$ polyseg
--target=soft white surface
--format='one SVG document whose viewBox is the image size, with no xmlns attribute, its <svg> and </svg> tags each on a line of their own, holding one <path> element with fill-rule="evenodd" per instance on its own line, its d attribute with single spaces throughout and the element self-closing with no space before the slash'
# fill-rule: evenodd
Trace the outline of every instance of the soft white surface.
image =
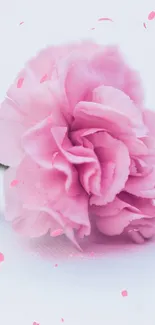
<svg viewBox="0 0 155 325">
<path fill-rule="evenodd" d="M 88 258 L 89 250 L 78 259 L 71 257 L 72 247 L 57 240 L 54 245 L 54 240 L 31 243 L 20 238 L 13 233 L 9 225 L 5 223 L 1 211 L 0 225 L 0 250 L 5 256 L 5 262 L 0 265 L 0 325 L 32 325 L 34 321 L 41 325 L 59 325 L 63 316 L 65 325 L 111 325 L 115 324 L 124 325 L 155 325 L 155 319 L 155 244 L 151 243 L 145 246 L 114 246 L 109 244 L 103 246 L 99 245 L 103 253 L 101 258 L 92 257 Z M 119 43 L 131 63 L 141 72 L 146 91 L 146 104 L 153 109 L 155 105 L 155 95 L 154 91 L 155 79 L 155 48 L 154 44 L 155 22 L 150 22 L 145 31 L 143 24 L 149 12 L 155 9 L 154 0 L 141 1 L 137 0 L 124 1 L 118 0 L 55 0 L 3 0 L 0 6 L 0 101 L 4 97 L 6 89 L 26 60 L 42 47 L 52 43 L 58 43 L 76 39 L 92 37 L 102 43 Z M 3 206 L 3 197 L 2 182 L 3 170 L 0 170 L 0 190 L 1 210 Z M 110 17 L 116 22 L 112 23 L 106 22 L 98 23 L 97 19 L 101 17 Z M 122 299 L 121 292 L 124 288 L 128 290 L 128 297 Z M 57 260 L 61 250 L 66 257 L 66 260 Z M 19 26 L 20 21 L 24 21 L 23 25 Z M 89 30 L 93 27 L 97 28 L 93 31 Z M 53 266 L 58 262 L 58 267 Z"/>
</svg>

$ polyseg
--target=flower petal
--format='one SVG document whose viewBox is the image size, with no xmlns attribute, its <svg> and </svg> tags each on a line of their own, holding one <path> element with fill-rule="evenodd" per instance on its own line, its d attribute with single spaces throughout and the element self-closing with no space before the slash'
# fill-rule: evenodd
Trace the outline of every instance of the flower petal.
<svg viewBox="0 0 155 325">
<path fill-rule="evenodd" d="M 96 160 L 96 158 L 93 151 L 89 148 L 85 148 L 82 146 L 73 146 L 70 140 L 68 139 L 67 134 L 67 128 L 65 127 L 52 127 L 51 132 L 59 149 L 63 154 L 66 158 L 66 159 L 72 163 L 77 164 L 81 164 L 91 162 L 95 162 Z"/>
<path fill-rule="evenodd" d="M 52 135 L 51 130 L 52 125 L 54 125 L 58 123 L 57 118 L 58 118 L 60 125 L 65 125 L 65 122 L 62 116 L 58 116 L 54 114 L 55 115 L 49 116 L 49 117 L 28 130 L 24 135 L 22 141 L 23 146 L 27 154 L 31 156 L 36 162 L 40 164 L 40 166 L 47 168 L 52 168 L 53 155 L 57 153 L 59 150 L 55 140 Z"/>
<path fill-rule="evenodd" d="M 126 117 L 130 122 L 132 126 L 139 127 L 143 127 L 144 129 L 144 124 L 142 118 L 142 113 L 140 110 L 125 93 L 118 89 L 114 88 L 110 86 L 103 86 L 103 85 L 93 90 L 93 102 L 105 105 L 107 110 L 110 110 L 119 114 Z"/>
<path fill-rule="evenodd" d="M 118 197 L 116 196 L 114 200 L 106 205 L 102 206 L 100 206 L 92 205 L 90 208 L 91 213 L 97 216 L 104 217 L 110 217 L 114 216 L 118 214 L 124 209 L 126 209 L 132 212 L 140 212 L 140 210 L 132 205 L 122 200 Z"/>
<path fill-rule="evenodd" d="M 66 192 L 65 187 L 65 178 L 63 173 L 55 170 L 46 170 L 40 167 L 29 158 L 25 158 L 16 171 L 16 177 L 18 180 L 18 187 L 11 189 L 7 188 L 9 191 L 9 201 L 7 205 L 9 204 L 9 217 L 13 222 L 14 228 L 26 235 L 34 237 L 42 236 L 44 234 L 50 229 L 53 231 L 57 229 L 61 226 L 68 237 L 74 241 L 74 233 L 72 229 L 77 230 L 77 234 L 82 232 L 85 235 L 89 235 L 90 231 L 90 224 L 88 214 L 88 198 L 81 186 L 79 193 L 72 193 L 74 196 Z M 15 206 L 17 205 L 18 210 L 14 208 L 15 212 L 11 216 L 11 209 Z M 11 171 L 11 177 L 12 175 L 12 169 Z"/>
<path fill-rule="evenodd" d="M 132 212 L 125 209 L 114 216 L 101 218 L 99 217 L 96 222 L 98 228 L 103 234 L 111 236 L 118 235 L 120 235 L 129 224 L 134 220 L 139 220 L 146 217 L 145 215 Z"/>
<path fill-rule="evenodd" d="M 105 132 L 100 132 L 88 137 L 94 145 L 96 154 L 100 162 L 102 175 L 101 178 L 101 196 L 92 196 L 90 200 L 90 204 L 103 205 L 108 203 L 114 200 L 115 196 L 123 189 L 128 178 L 129 173 L 130 159 L 128 151 L 125 145 L 119 140 L 115 139 Z M 123 161 L 123 166 L 122 164 Z"/>
<path fill-rule="evenodd" d="M 24 155 L 21 144 L 21 137 L 25 130 L 24 126 L 22 126 L 19 122 L 8 120 L 1 120 L 0 118 L 0 136 L 1 140 L 0 151 L 0 162 L 5 165 L 8 166 L 16 166 L 22 159 Z"/>
<path fill-rule="evenodd" d="M 129 193 L 133 194 L 138 197 L 147 198 L 154 198 L 155 196 L 155 168 L 153 168 L 150 173 L 145 176 L 140 177 L 130 176 L 127 181 L 125 185 L 125 191 L 127 191 Z"/>
<path fill-rule="evenodd" d="M 90 102 L 79 102 L 76 106 L 74 111 L 74 115 L 75 119 L 72 124 L 72 131 L 79 130 L 77 129 L 92 128 L 101 128 L 106 130 L 113 134 L 114 136 L 118 136 L 122 134 L 129 135 L 145 136 L 146 134 L 146 128 L 133 125 L 128 117 L 124 115 L 119 112 L 113 110 L 113 109 L 98 103 Z"/>
</svg>

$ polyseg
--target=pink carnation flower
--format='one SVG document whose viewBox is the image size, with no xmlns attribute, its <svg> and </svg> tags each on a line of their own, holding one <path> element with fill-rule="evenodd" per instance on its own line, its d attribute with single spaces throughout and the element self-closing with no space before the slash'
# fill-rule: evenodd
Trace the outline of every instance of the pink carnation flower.
<svg viewBox="0 0 155 325">
<path fill-rule="evenodd" d="M 1 138 L 0 153 L 0 161 L 10 167 L 5 173 L 6 219 L 11 221 L 15 230 L 32 237 L 39 237 L 48 232 L 55 235 L 64 234 L 79 248 L 78 239 L 90 235 L 92 222 L 96 224 L 100 232 L 109 236 L 127 234 L 135 242 L 140 243 L 149 238 L 155 233 L 155 146 L 154 113 L 144 108 L 142 87 L 137 73 L 128 67 L 116 47 L 104 47 L 96 44 L 84 42 L 79 44 L 61 47 L 51 47 L 44 50 L 26 64 L 25 68 L 21 71 L 17 79 L 7 92 L 7 96 L 1 106 L 0 115 L 0 134 Z M 16 186 L 11 186 L 12 180 L 17 180 Z"/>
</svg>

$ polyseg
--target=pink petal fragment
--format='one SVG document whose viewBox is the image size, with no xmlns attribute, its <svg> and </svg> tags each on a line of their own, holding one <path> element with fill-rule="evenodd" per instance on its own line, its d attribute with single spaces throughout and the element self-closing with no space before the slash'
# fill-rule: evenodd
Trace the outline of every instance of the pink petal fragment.
<svg viewBox="0 0 155 325">
<path fill-rule="evenodd" d="M 127 297 L 128 295 L 128 294 L 127 290 L 123 290 L 121 293 L 121 294 L 123 297 Z"/>
<path fill-rule="evenodd" d="M 155 11 L 151 11 L 153 12 L 150 12 L 148 16 L 148 20 L 153 20 L 155 17 Z"/>
<path fill-rule="evenodd" d="M 147 28 L 146 23 L 144 21 L 143 25 L 145 29 Z"/>
<path fill-rule="evenodd" d="M 24 78 L 20 78 L 19 80 L 18 78 L 17 87 L 17 88 L 21 88 L 23 84 L 24 80 Z"/>
<path fill-rule="evenodd" d="M 64 318 L 61 318 L 61 322 L 64 322 Z"/>
<path fill-rule="evenodd" d="M 55 264 L 54 267 L 58 267 L 58 264 Z"/>
<path fill-rule="evenodd" d="M 0 252 L 0 263 L 4 261 L 4 257 L 3 253 Z"/>
<path fill-rule="evenodd" d="M 48 80 L 48 75 L 46 74 L 41 78 L 40 83 L 46 82 L 44 81 Z"/>
<path fill-rule="evenodd" d="M 52 231 L 51 235 L 52 237 L 56 237 L 60 235 L 64 234 L 64 233 L 63 229 L 58 229 L 54 231 Z"/>
<path fill-rule="evenodd" d="M 94 27 L 92 28 L 91 29 L 91 30 L 95 30 L 95 27 Z"/>
<path fill-rule="evenodd" d="M 24 21 L 22 21 L 18 24 L 20 25 L 24 24 Z"/>
<path fill-rule="evenodd" d="M 113 22 L 114 21 L 110 18 L 106 17 L 102 17 L 97 20 L 99 21 L 109 21 Z"/>
<path fill-rule="evenodd" d="M 10 183 L 11 187 L 13 187 L 18 186 L 16 185 L 20 182 L 19 181 L 15 179 Z"/>
</svg>

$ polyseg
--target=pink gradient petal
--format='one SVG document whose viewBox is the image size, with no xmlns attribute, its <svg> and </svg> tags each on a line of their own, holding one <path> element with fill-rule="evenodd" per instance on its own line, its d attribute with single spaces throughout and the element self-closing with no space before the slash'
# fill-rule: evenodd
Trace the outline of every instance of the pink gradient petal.
<svg viewBox="0 0 155 325">
<path fill-rule="evenodd" d="M 97 216 L 104 217 L 110 217 L 114 216 L 118 214 L 124 209 L 128 210 L 132 212 L 140 212 L 140 210 L 132 205 L 120 199 L 116 196 L 114 200 L 106 205 L 104 206 L 100 206 L 92 205 L 91 208 L 91 213 Z"/>
<path fill-rule="evenodd" d="M 5 200 L 5 216 L 6 220 L 11 222 L 15 219 L 18 218 L 21 214 L 22 208 L 22 204 L 18 195 L 17 186 L 11 187 L 10 186 L 11 182 L 15 179 L 16 179 L 17 173 L 16 168 L 9 168 L 5 171 L 4 178 L 4 182 Z"/>
<path fill-rule="evenodd" d="M 49 122 L 49 118 L 48 118 L 37 124 L 32 128 L 27 131 L 24 135 L 22 141 L 23 146 L 25 150 L 29 155 L 33 157 L 33 159 L 43 167 L 48 168 L 52 168 L 53 155 L 55 155 L 59 150 L 54 138 L 53 137 L 51 131 L 52 125 L 58 124 L 57 123 L 57 119 L 59 119 L 59 123 L 63 125 L 65 125 L 65 121 L 61 115 L 59 117 L 59 113 L 57 113 L 53 116 L 51 116 L 51 120 Z"/>
<path fill-rule="evenodd" d="M 144 124 L 142 118 L 142 112 L 138 108 L 132 101 L 129 96 L 128 96 L 120 90 L 109 86 L 101 86 L 93 90 L 93 102 L 101 104 L 103 104 L 106 109 L 106 110 L 110 110 L 119 114 L 126 117 L 128 119 L 132 126 L 139 127 L 144 127 Z"/>
<path fill-rule="evenodd" d="M 4 262 L 4 257 L 3 253 L 0 252 L 0 263 Z"/>
<path fill-rule="evenodd" d="M 124 187 L 129 175 L 130 157 L 126 146 L 119 140 L 115 139 L 105 132 L 98 133 L 91 136 L 91 141 L 95 147 L 95 151 L 99 159 L 101 166 L 101 170 L 102 174 L 101 179 L 101 185 L 102 191 L 101 189 L 102 196 L 92 196 L 90 200 L 90 204 L 103 205 L 108 203 L 112 201 L 115 197 Z M 122 169 L 122 160 L 124 162 L 124 166 Z"/>
<path fill-rule="evenodd" d="M 66 159 L 72 163 L 77 164 L 85 163 L 90 162 L 95 162 L 96 160 L 96 158 L 92 150 L 88 148 L 84 148 L 83 146 L 75 146 L 73 147 L 71 142 L 70 141 L 67 136 L 67 128 L 65 127 L 53 127 L 51 130 L 51 132 L 59 149 L 63 154 L 66 158 Z"/>
<path fill-rule="evenodd" d="M 0 152 L 0 162 L 5 165 L 10 166 L 16 166 L 21 160 L 24 155 L 23 150 L 21 144 L 21 137 L 25 129 L 22 125 L 15 121 L 7 120 L 1 120 L 0 118 L 0 138 L 4 140 L 1 141 Z"/>
<path fill-rule="evenodd" d="M 153 20 L 155 17 L 155 11 L 151 11 L 148 16 L 148 20 Z"/>
<path fill-rule="evenodd" d="M 147 175 L 143 177 L 138 177 L 130 176 L 126 183 L 125 188 L 125 190 L 129 193 L 133 194 L 139 197 L 146 198 L 154 198 L 155 196 L 155 168 L 153 168 L 153 170 Z"/>
<path fill-rule="evenodd" d="M 135 122 L 133 126 L 129 118 L 119 112 L 113 110 L 107 106 L 105 106 L 99 103 L 89 102 L 79 102 L 76 106 L 74 112 L 75 121 L 72 124 L 72 130 L 75 131 L 75 130 L 85 128 L 87 124 L 88 129 L 89 128 L 101 128 L 105 129 L 110 132 L 114 135 L 118 135 L 119 137 L 119 134 L 132 135 L 134 134 L 140 136 L 145 136 L 146 134 L 146 127 L 140 123 L 136 128 L 136 124 Z"/>
<path fill-rule="evenodd" d="M 119 213 L 113 217 L 114 216 L 108 217 L 109 216 L 102 218 L 98 218 L 96 222 L 97 224 L 98 229 L 104 234 L 111 236 L 118 235 L 120 235 L 129 224 L 134 220 L 139 220 L 146 217 L 145 215 L 132 212 L 125 209 Z M 135 231 L 134 233 L 136 234 Z"/>
<path fill-rule="evenodd" d="M 44 219 L 44 213 L 50 214 L 55 220 L 57 222 L 64 227 L 65 225 L 68 226 L 72 223 L 77 225 L 86 227 L 85 231 L 86 235 L 90 230 L 90 226 L 88 216 L 88 199 L 82 188 L 80 192 L 76 196 L 72 196 L 68 194 L 65 190 L 65 175 L 56 170 L 46 170 L 40 167 L 34 162 L 27 158 L 22 163 L 19 167 L 17 171 L 17 177 L 19 180 L 18 192 L 19 198 L 24 204 L 25 214 L 28 209 L 34 211 L 34 220 L 36 217 L 36 222 L 40 223 L 35 215 L 38 210 L 43 212 L 43 216 L 41 216 L 41 220 Z M 49 217 L 46 223 L 49 225 Z M 33 218 L 31 218 L 32 222 L 33 224 Z M 58 224 L 56 228 L 58 228 Z M 22 222 L 24 221 L 25 217 Z"/>
</svg>

